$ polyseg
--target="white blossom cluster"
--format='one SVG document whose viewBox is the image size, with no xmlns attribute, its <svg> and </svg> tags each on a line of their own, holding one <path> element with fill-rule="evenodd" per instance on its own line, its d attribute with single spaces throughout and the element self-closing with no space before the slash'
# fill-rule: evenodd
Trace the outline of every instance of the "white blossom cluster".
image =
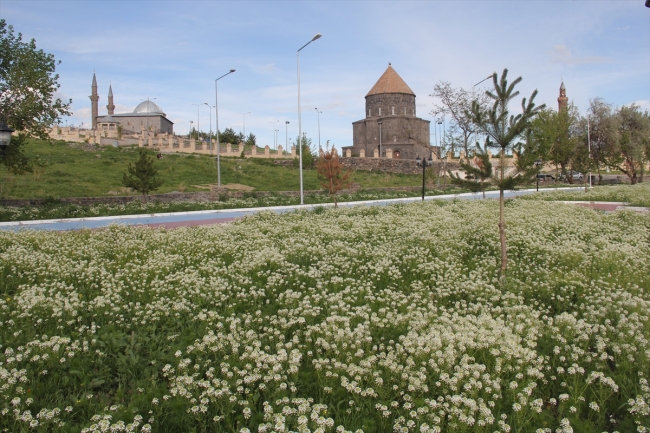
<svg viewBox="0 0 650 433">
<path fill-rule="evenodd" d="M 498 203 L 491 201 L 422 203 L 283 214 L 263 213 L 229 225 L 168 230 L 113 226 L 105 230 L 62 233 L 34 232 L 0 233 L 0 431 L 165 432 L 194 431 L 261 432 L 512 432 L 643 431 L 650 429 L 650 343 L 650 217 L 628 213 L 602 214 L 586 209 L 546 202 L 517 200 L 507 203 L 509 270 L 504 282 L 499 277 Z"/>
</svg>

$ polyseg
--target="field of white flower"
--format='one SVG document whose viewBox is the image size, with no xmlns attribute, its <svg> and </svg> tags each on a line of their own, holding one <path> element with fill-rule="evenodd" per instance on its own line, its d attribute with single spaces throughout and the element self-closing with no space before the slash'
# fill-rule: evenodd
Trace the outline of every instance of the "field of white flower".
<svg viewBox="0 0 650 433">
<path fill-rule="evenodd" d="M 262 213 L 230 225 L 169 230 L 114 226 L 106 230 L 62 233 L 40 232 L 0 232 L 0 432 L 423 432 L 629 432 L 650 430 L 650 217 L 628 213 L 603 214 L 584 208 L 545 202 L 516 200 L 507 203 L 510 268 L 505 284 L 499 284 L 498 201 L 433 202 L 283 214 Z"/>
<path fill-rule="evenodd" d="M 582 191 L 576 191 L 572 192 L 559 190 L 555 191 L 545 191 L 544 194 L 536 195 L 522 196 L 521 199 L 535 200 L 558 201 L 595 201 L 618 202 L 626 202 L 633 206 L 639 206 L 650 207 L 650 182 L 645 182 L 634 185 L 625 185 L 595 186 L 586 193 Z"/>
</svg>

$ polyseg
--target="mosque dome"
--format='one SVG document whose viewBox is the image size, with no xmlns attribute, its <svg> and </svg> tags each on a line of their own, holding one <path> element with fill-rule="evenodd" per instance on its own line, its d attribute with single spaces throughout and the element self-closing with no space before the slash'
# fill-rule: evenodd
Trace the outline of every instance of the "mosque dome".
<svg viewBox="0 0 650 433">
<path fill-rule="evenodd" d="M 145 114 L 149 113 L 152 114 L 164 114 L 160 107 L 152 101 L 148 100 L 149 101 L 144 101 L 137 105 L 135 109 L 134 108 L 134 113 L 138 113 Z"/>
</svg>

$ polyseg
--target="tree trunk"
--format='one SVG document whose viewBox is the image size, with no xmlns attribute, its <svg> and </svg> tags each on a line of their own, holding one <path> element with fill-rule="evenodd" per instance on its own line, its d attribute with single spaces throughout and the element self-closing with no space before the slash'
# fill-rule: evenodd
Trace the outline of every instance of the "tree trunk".
<svg viewBox="0 0 650 433">
<path fill-rule="evenodd" d="M 500 188 L 500 212 L 499 225 L 498 223 L 500 237 L 501 255 L 501 268 L 500 270 L 501 274 L 501 278 L 504 278 L 507 267 L 507 260 L 506 238 L 505 234 L 504 201 L 504 190 Z"/>
<path fill-rule="evenodd" d="M 507 252 L 506 247 L 505 224 L 505 211 L 504 202 L 505 200 L 503 187 L 501 185 L 500 190 L 500 207 L 499 230 L 500 235 L 501 255 L 501 280 L 505 279 L 505 274 L 507 267 Z M 505 172 L 505 152 L 502 148 L 501 157 L 501 165 L 500 169 L 501 181 L 502 183 L 504 178 Z"/>
</svg>

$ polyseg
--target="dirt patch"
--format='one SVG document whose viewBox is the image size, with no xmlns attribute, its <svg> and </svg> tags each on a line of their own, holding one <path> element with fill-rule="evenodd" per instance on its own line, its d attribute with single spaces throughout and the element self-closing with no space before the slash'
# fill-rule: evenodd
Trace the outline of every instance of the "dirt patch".
<svg viewBox="0 0 650 433">
<path fill-rule="evenodd" d="M 247 192 L 252 191 L 256 188 L 241 184 L 223 184 L 221 188 L 225 188 L 229 190 L 239 191 L 243 191 Z M 192 185 L 196 188 L 204 190 L 210 190 L 217 187 L 217 184 L 202 184 L 200 185 Z"/>
</svg>

